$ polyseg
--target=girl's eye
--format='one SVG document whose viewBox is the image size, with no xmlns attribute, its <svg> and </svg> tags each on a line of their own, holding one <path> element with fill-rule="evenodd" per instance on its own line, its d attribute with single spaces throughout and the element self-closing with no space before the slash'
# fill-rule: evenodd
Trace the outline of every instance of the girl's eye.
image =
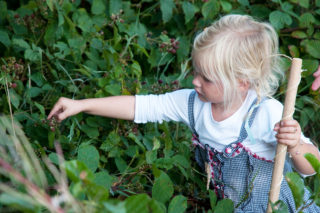
<svg viewBox="0 0 320 213">
<path fill-rule="evenodd" d="M 209 79 L 204 76 L 202 76 L 203 80 L 206 82 L 211 82 Z"/>
</svg>

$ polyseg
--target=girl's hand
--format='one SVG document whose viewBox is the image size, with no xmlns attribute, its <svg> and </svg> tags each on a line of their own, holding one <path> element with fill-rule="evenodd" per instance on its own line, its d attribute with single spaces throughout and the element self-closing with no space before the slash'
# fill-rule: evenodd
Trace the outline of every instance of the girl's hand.
<svg viewBox="0 0 320 213">
<path fill-rule="evenodd" d="M 75 100 L 67 98 L 61 97 L 55 105 L 49 114 L 47 118 L 48 119 L 52 119 L 50 118 L 54 117 L 60 122 L 68 117 L 79 113 L 82 111 L 81 106 L 81 104 L 79 100 Z"/>
<path fill-rule="evenodd" d="M 320 66 L 319 66 L 317 71 L 314 73 L 313 72 L 313 76 L 315 77 L 315 79 L 313 83 L 311 88 L 315 91 L 319 89 L 320 85 Z"/>
<path fill-rule="evenodd" d="M 301 128 L 299 124 L 296 120 L 284 120 L 275 124 L 274 131 L 278 132 L 277 133 L 276 135 L 277 141 L 277 142 L 287 146 L 289 152 L 292 148 L 293 149 L 300 143 L 301 133 Z"/>
</svg>

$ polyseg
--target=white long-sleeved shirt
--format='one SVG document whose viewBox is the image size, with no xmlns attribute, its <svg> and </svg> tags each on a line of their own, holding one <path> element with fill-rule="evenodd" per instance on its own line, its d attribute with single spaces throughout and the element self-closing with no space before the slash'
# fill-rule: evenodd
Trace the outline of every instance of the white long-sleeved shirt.
<svg viewBox="0 0 320 213">
<path fill-rule="evenodd" d="M 203 144 L 207 144 L 220 151 L 227 145 L 237 140 L 239 136 L 241 127 L 244 120 L 252 103 L 257 96 L 255 91 L 249 90 L 245 100 L 239 109 L 233 115 L 222 121 L 215 121 L 212 115 L 211 103 L 201 101 L 196 94 L 194 106 L 195 129 L 199 135 L 199 139 Z M 135 115 L 134 122 L 138 123 L 172 121 L 182 122 L 190 127 L 188 116 L 188 99 L 192 89 L 183 89 L 177 91 L 160 95 L 136 95 L 135 110 Z M 256 154 L 260 157 L 263 157 L 267 160 L 274 160 L 276 141 L 275 135 L 276 133 L 273 129 L 275 124 L 280 121 L 282 116 L 283 106 L 280 102 L 274 99 L 265 99 L 260 105 L 252 125 L 250 129 L 253 135 L 254 141 L 250 141 L 249 136 L 241 143 L 252 152 Z M 307 143 L 312 142 L 302 134 L 302 140 Z"/>
</svg>

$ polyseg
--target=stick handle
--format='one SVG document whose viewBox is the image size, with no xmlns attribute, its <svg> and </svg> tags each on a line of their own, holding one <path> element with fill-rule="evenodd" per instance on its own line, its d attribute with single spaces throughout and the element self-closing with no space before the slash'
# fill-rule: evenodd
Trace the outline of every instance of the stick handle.
<svg viewBox="0 0 320 213">
<path fill-rule="evenodd" d="M 290 71 L 289 79 L 286 92 L 282 120 L 291 120 L 295 109 L 295 103 L 298 86 L 300 82 L 301 76 L 301 72 L 302 60 L 299 58 L 293 58 Z M 287 145 L 277 144 L 273 173 L 270 191 L 269 194 L 269 202 L 267 212 L 269 213 L 273 212 L 271 207 L 270 202 L 274 203 L 278 200 L 279 196 L 280 188 L 283 177 L 283 172 L 286 155 L 287 149 Z"/>
</svg>

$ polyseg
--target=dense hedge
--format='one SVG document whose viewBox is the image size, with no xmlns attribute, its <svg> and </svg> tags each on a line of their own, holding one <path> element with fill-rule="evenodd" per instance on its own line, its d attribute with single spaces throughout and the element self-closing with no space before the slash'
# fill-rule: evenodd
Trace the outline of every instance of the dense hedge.
<svg viewBox="0 0 320 213">
<path fill-rule="evenodd" d="M 65 205 L 66 210 L 80 204 L 83 209 L 89 208 L 94 211 L 127 212 L 165 212 L 178 212 L 214 209 L 215 212 L 232 210 L 229 199 L 216 203 L 214 194 L 205 190 L 205 178 L 194 163 L 190 143 L 191 134 L 184 125 L 173 123 L 138 125 L 127 122 L 80 114 L 68 119 L 61 124 L 45 119 L 53 104 L 62 96 L 78 99 L 104 96 L 152 93 L 161 93 L 192 86 L 190 55 L 192 41 L 196 33 L 224 14 L 234 13 L 251 15 L 260 20 L 269 21 L 277 30 L 280 40 L 280 51 L 285 55 L 302 58 L 304 70 L 298 93 L 295 117 L 299 122 L 306 135 L 316 141 L 320 141 L 320 115 L 318 111 L 320 103 L 319 93 L 310 91 L 310 86 L 313 80 L 312 73 L 318 68 L 320 55 L 320 0 L 261 1 L 193 0 L 185 1 L 163 0 L 126 1 L 118 0 L 36 0 L 4 1 L 0 0 L 0 111 L 6 115 L 11 115 L 21 123 L 28 140 L 38 156 L 45 154 L 57 165 L 59 164 L 54 145 L 56 141 L 60 142 L 67 163 L 65 167 L 71 184 L 69 188 L 71 193 L 79 202 L 71 206 Z M 2 208 L 8 210 L 8 205 L 27 211 L 41 211 L 43 205 L 5 192 L 0 197 Z M 49 183 L 45 188 L 51 197 L 59 193 L 51 188 L 58 182 L 48 170 L 43 168 Z M 308 183 L 311 188 L 319 188 L 320 177 Z M 276 96 L 281 102 L 285 89 L 285 81 Z M 26 193 L 20 184 L 11 181 L 22 193 Z M 287 70 L 291 61 L 284 58 L 283 63 Z M 319 204 L 319 195 L 314 198 Z M 141 208 L 135 208 L 139 203 Z M 10 135 L 7 131 L 2 134 Z"/>
</svg>

